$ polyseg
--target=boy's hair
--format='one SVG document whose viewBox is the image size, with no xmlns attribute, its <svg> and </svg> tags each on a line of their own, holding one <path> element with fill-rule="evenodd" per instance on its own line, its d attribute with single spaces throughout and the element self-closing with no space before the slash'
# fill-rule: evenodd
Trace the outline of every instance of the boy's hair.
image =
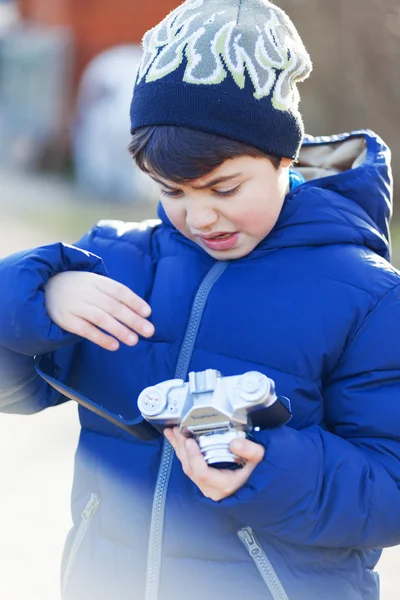
<svg viewBox="0 0 400 600">
<path fill-rule="evenodd" d="M 167 180 L 182 184 L 186 181 L 195 180 L 211 172 L 222 164 L 226 160 L 241 156 L 259 157 L 268 158 L 277 170 L 283 158 L 266 154 L 257 148 L 223 137 L 181 126 L 159 125 L 142 127 L 133 132 L 132 140 L 128 148 L 130 153 L 141 170 L 147 173 L 153 173 Z"/>
</svg>

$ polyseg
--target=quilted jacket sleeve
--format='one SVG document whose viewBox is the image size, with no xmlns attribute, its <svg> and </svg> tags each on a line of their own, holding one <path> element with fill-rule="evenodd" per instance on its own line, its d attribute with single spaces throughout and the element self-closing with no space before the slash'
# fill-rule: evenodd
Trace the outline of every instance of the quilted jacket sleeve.
<svg viewBox="0 0 400 600">
<path fill-rule="evenodd" d="M 258 441 L 266 447 L 265 459 L 255 470 L 245 486 L 234 495 L 219 502 L 219 509 L 227 511 L 241 522 L 294 544 L 330 547 L 377 548 L 400 544 L 400 285 L 389 291 L 366 317 L 353 339 L 344 352 L 340 362 L 324 390 L 328 430 L 316 426 L 296 431 L 288 426 L 258 433 Z"/>
<path fill-rule="evenodd" d="M 57 273 L 69 270 L 88 271 L 106 275 L 106 271 L 101 259 L 82 248 L 89 247 L 90 236 L 88 233 L 79 243 L 80 248 L 61 243 L 54 244 L 16 253 L 0 260 L 0 410 L 4 412 L 31 413 L 60 402 L 60 396 L 34 373 L 33 357 L 40 354 L 57 351 L 56 361 L 62 369 L 63 379 L 68 377 L 75 344 L 80 341 L 79 337 L 68 333 L 52 322 L 46 312 L 44 288 L 48 280 Z"/>
</svg>

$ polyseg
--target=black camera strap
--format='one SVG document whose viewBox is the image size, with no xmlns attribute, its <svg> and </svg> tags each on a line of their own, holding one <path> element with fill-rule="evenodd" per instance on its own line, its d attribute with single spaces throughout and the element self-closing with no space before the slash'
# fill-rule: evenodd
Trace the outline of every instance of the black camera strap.
<svg viewBox="0 0 400 600">
<path fill-rule="evenodd" d="M 35 370 L 41 378 L 63 395 L 72 400 L 118 427 L 144 441 L 150 441 L 159 437 L 161 433 L 145 420 L 141 415 L 135 419 L 131 420 L 126 420 L 120 415 L 115 414 L 84 396 L 74 388 L 70 387 L 59 381 L 60 369 L 58 365 L 51 359 L 49 355 L 35 356 Z"/>
</svg>

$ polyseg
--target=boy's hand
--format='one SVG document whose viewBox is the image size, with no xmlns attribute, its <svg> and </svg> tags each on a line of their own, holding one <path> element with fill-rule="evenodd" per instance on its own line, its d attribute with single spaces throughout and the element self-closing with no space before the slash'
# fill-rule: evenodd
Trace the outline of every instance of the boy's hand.
<svg viewBox="0 0 400 600">
<path fill-rule="evenodd" d="M 246 459 L 246 463 L 243 468 L 234 471 L 209 467 L 204 458 L 197 443 L 194 439 L 184 437 L 179 431 L 178 427 L 165 429 L 164 434 L 173 447 L 181 463 L 184 472 L 198 487 L 205 496 L 213 500 L 218 501 L 231 495 L 244 485 L 257 465 L 263 460 L 265 450 L 263 446 L 246 439 L 239 438 L 231 442 L 230 449 L 237 455 Z"/>
<path fill-rule="evenodd" d="M 64 330 L 87 339 L 108 350 L 117 350 L 119 346 L 118 340 L 133 347 L 138 341 L 138 334 L 150 338 L 154 333 L 154 326 L 144 318 L 151 314 L 151 308 L 146 302 L 124 285 L 111 279 L 98 274 L 78 271 L 67 271 L 50 278 L 45 288 L 46 309 L 51 320 Z"/>
</svg>

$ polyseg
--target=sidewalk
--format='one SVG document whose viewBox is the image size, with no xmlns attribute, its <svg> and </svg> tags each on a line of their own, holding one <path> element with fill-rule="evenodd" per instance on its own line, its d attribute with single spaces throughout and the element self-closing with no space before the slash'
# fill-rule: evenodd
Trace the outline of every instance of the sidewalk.
<svg viewBox="0 0 400 600">
<path fill-rule="evenodd" d="M 0 598 L 6 600 L 59 600 L 58 575 L 63 543 L 70 524 L 69 507 L 69 495 L 72 481 L 73 461 L 79 430 L 76 405 L 71 402 L 30 417 L 0 415 L 0 470 L 2 481 L 0 501 Z M 0 172 L 2 188 L 0 200 L 0 256 L 31 246 L 55 241 L 62 236 L 71 242 L 93 223 L 104 216 L 111 217 L 111 206 L 97 205 L 91 200 L 79 197 L 69 185 L 63 182 L 16 176 Z M 400 600 L 400 547 L 384 551 L 384 556 L 379 564 L 382 586 L 381 600 Z M 154 208 L 118 206 L 115 212 L 117 218 L 138 219 L 154 216 Z M 74 219 L 68 219 L 69 212 L 75 214 Z"/>
</svg>

